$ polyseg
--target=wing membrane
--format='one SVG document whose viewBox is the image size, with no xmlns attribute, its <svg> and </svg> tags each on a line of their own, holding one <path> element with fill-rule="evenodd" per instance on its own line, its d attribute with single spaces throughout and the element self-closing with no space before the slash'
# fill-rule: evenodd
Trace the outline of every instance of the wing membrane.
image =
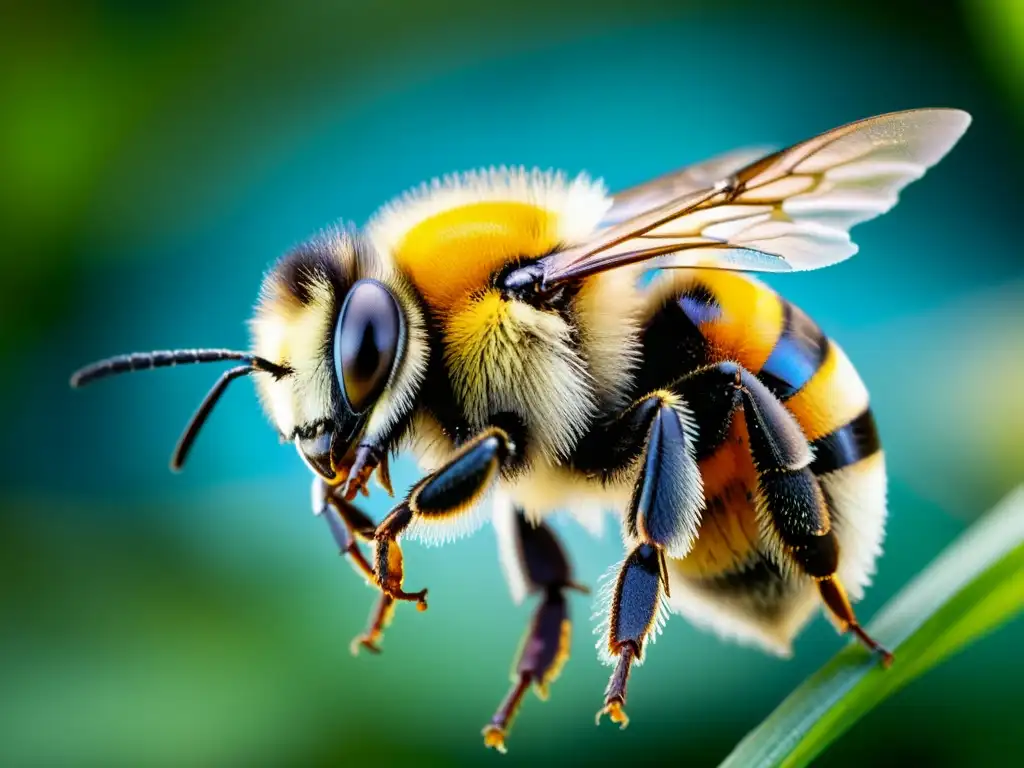
<svg viewBox="0 0 1024 768">
<path fill-rule="evenodd" d="M 921 109 L 887 114 L 851 123 L 741 166 L 754 153 L 740 150 L 628 190 L 617 196 L 606 220 L 609 225 L 591 241 L 554 253 L 545 261 L 545 283 L 549 284 L 648 259 L 657 267 L 702 267 L 752 271 L 782 271 L 816 269 L 842 261 L 857 252 L 848 230 L 893 208 L 899 192 L 944 156 L 961 137 L 972 119 L 966 112 L 949 109 Z M 716 181 L 709 180 L 712 172 L 724 173 Z"/>
<path fill-rule="evenodd" d="M 773 150 L 766 147 L 758 148 L 752 147 L 729 152 L 667 174 L 614 194 L 613 203 L 602 222 L 603 227 L 619 224 L 639 214 L 710 187 L 720 180 L 729 176 L 757 160 L 770 154 Z"/>
</svg>

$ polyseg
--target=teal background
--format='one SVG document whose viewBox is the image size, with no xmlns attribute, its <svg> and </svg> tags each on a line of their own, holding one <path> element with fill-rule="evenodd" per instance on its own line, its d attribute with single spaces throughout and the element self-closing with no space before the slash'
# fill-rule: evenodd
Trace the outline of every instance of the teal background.
<svg viewBox="0 0 1024 768">
<path fill-rule="evenodd" d="M 133 350 L 247 344 L 245 324 L 264 270 L 287 248 L 338 217 L 361 222 L 382 201 L 429 176 L 502 162 L 590 171 L 616 189 L 741 144 L 790 143 L 859 117 L 914 106 L 958 106 L 976 118 L 962 143 L 885 217 L 855 230 L 862 253 L 833 269 L 770 279 L 842 343 L 872 390 L 891 472 L 891 526 L 878 578 L 859 610 L 867 618 L 966 526 L 1024 476 L 1024 270 L 1019 236 L 1024 105 L 1024 5 L 1014 0 L 797 3 L 630 2 L 141 4 L 124 1 L 6 5 L 0 18 L 0 205 L 3 236 L 0 323 L 5 428 L 0 435 L 0 765 L 110 766 L 531 763 L 578 760 L 593 764 L 715 764 L 798 683 L 844 643 L 820 618 L 797 640 L 795 658 L 785 662 L 720 641 L 674 618 L 632 682 L 627 732 L 592 725 L 608 672 L 595 662 L 588 598 L 573 598 L 573 657 L 546 703 L 528 698 L 503 758 L 482 749 L 478 733 L 507 689 L 507 670 L 532 606 L 512 607 L 496 563 L 492 530 L 437 550 L 407 545 L 408 585 L 432 590 L 427 614 L 401 606 L 380 657 L 350 657 L 347 643 L 363 626 L 374 596 L 336 555 L 324 525 L 309 513 L 307 471 L 264 423 L 249 383 L 236 384 L 209 422 L 183 475 L 167 472 L 169 449 L 215 374 L 209 366 L 141 374 L 71 393 L 67 374 L 92 358 Z M 891 699 L 831 747 L 819 764 L 1006 765 L 1021 755 L 1024 622 L 1018 619 Z M 583 582 L 591 584 L 622 555 L 612 518 L 601 540 L 559 520 Z M 396 488 L 416 481 L 411 462 L 395 467 Z M 383 493 L 367 506 L 376 518 L 389 508 Z"/>
</svg>

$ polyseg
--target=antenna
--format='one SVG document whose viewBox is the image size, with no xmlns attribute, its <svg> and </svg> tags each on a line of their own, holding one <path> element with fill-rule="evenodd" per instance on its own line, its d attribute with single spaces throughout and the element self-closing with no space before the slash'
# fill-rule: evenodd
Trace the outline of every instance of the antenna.
<svg viewBox="0 0 1024 768">
<path fill-rule="evenodd" d="M 111 375 L 180 365 L 229 361 L 241 361 L 245 363 L 227 371 L 215 382 L 191 418 L 178 442 L 171 459 L 171 469 L 176 472 L 181 469 L 201 428 L 230 383 L 235 379 L 260 371 L 269 373 L 277 379 L 283 378 L 292 372 L 289 367 L 277 364 L 258 356 L 243 352 L 224 349 L 191 349 L 158 351 L 117 356 L 98 361 L 75 371 L 70 380 L 71 387 L 76 388 Z"/>
</svg>

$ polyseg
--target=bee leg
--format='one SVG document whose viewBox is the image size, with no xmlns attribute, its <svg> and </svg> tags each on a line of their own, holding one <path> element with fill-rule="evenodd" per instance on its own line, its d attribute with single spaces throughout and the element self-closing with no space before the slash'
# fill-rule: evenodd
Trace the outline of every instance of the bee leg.
<svg viewBox="0 0 1024 768">
<path fill-rule="evenodd" d="M 374 578 L 384 594 L 394 600 L 417 603 L 417 609 L 424 612 L 427 608 L 426 597 L 427 589 L 412 593 L 404 591 L 404 557 L 397 539 L 413 520 L 413 514 L 407 501 L 404 501 L 383 520 L 374 533 Z"/>
<path fill-rule="evenodd" d="M 648 544 L 640 544 L 627 557 L 618 575 L 610 608 L 608 642 L 608 653 L 615 661 L 615 667 L 605 691 L 604 705 L 595 718 L 599 724 L 602 715 L 607 715 L 623 729 L 628 725 L 629 719 L 625 712 L 628 679 L 633 664 L 642 660 L 646 640 L 656 629 L 664 598 L 668 594 L 665 555 L 661 548 Z"/>
<path fill-rule="evenodd" d="M 313 479 L 312 497 L 314 514 L 325 519 L 340 553 L 349 560 L 356 572 L 371 582 L 375 581 L 372 568 L 360 549 L 357 540 L 370 541 L 376 527 L 372 520 L 350 503 L 336 496 L 331 488 L 318 477 Z"/>
<path fill-rule="evenodd" d="M 395 599 L 389 595 L 382 592 L 378 598 L 377 602 L 371 612 L 369 626 L 367 630 L 353 639 L 350 645 L 350 650 L 353 655 L 358 655 L 361 648 L 377 655 L 381 652 L 379 645 L 383 638 L 383 631 L 390 623 L 394 613 Z"/>
<path fill-rule="evenodd" d="M 503 563 L 513 585 L 514 598 L 522 599 L 526 592 L 543 594 L 519 650 L 512 676 L 512 687 L 483 731 L 485 745 L 504 753 L 507 735 L 524 697 L 531 685 L 539 698 L 546 699 L 550 683 L 556 679 L 569 655 L 571 628 L 565 589 L 587 590 L 572 581 L 570 564 L 553 531 L 543 523 L 534 524 L 527 520 L 525 512 L 508 504 L 506 510 L 496 510 L 496 522 Z M 497 514 L 508 513 L 509 519 L 499 524 Z"/>
<path fill-rule="evenodd" d="M 353 639 L 350 645 L 351 652 L 355 655 L 363 648 L 375 654 L 379 654 L 383 632 L 393 617 L 395 600 L 392 596 L 382 591 L 371 613 L 369 626 L 367 630 Z M 371 520 L 349 502 L 337 496 L 333 496 L 330 500 L 333 509 L 339 510 L 338 515 L 350 526 L 349 530 L 364 541 L 372 541 L 374 527 Z M 372 584 L 377 585 L 377 580 L 374 571 L 354 540 L 348 553 L 357 571 Z"/>
<path fill-rule="evenodd" d="M 426 610 L 426 589 L 411 594 L 402 589 L 404 577 L 403 557 L 398 539 L 414 521 L 424 525 L 445 522 L 471 511 L 491 485 L 501 467 L 514 455 L 514 447 L 506 432 L 496 427 L 489 427 L 463 444 L 446 464 L 420 481 L 407 496 L 377 527 L 374 533 L 376 581 L 385 593 L 396 600 L 416 602 L 419 610 Z"/>
<path fill-rule="evenodd" d="M 376 445 L 368 443 L 358 445 L 348 476 L 345 481 L 341 493 L 345 500 L 352 501 L 359 492 L 368 495 L 367 483 L 374 471 L 378 471 L 378 480 L 389 496 L 393 496 L 394 492 L 391 483 L 387 456 L 387 452 Z"/>
<path fill-rule="evenodd" d="M 358 540 L 371 541 L 375 527 L 371 519 L 353 505 L 336 494 L 337 489 L 330 487 L 317 476 L 313 481 L 312 496 L 314 514 L 325 519 L 341 554 L 347 558 L 356 572 L 372 584 L 376 584 L 375 573 L 359 547 Z M 393 614 L 394 599 L 382 592 L 371 614 L 371 622 L 368 630 L 354 639 L 350 647 L 354 655 L 362 647 L 374 653 L 380 653 L 379 644 L 384 629 L 390 621 Z"/>
<path fill-rule="evenodd" d="M 516 661 L 511 689 L 496 711 L 490 722 L 482 731 L 485 745 L 506 752 L 505 741 L 512 723 L 531 684 L 540 699 L 547 699 L 549 684 L 555 680 L 568 657 L 571 637 L 571 626 L 566 598 L 561 587 L 551 586 L 546 589 L 525 636 Z"/>
<path fill-rule="evenodd" d="M 827 505 L 818 480 L 809 468 L 812 456 L 802 431 L 793 416 L 764 386 L 747 373 L 756 385 L 744 379 L 743 404 L 749 434 L 751 454 L 758 472 L 758 486 L 769 536 L 781 554 L 816 581 L 824 604 L 836 620 L 842 631 L 852 633 L 870 650 L 879 654 L 885 667 L 892 663 L 893 655 L 865 632 L 857 620 L 845 591 L 836 574 L 839 558 L 839 545 L 832 529 Z"/>
<path fill-rule="evenodd" d="M 642 660 L 646 642 L 657 630 L 664 599 L 668 594 L 666 556 L 684 558 L 696 538 L 704 503 L 702 482 L 696 459 L 696 430 L 691 420 L 689 408 L 680 396 L 670 391 L 656 391 L 627 410 L 621 421 L 634 436 L 645 438 L 644 453 L 628 510 L 624 520 L 626 539 L 639 543 L 624 561 L 613 591 L 608 623 L 607 652 L 617 663 L 605 693 L 605 703 L 597 718 L 605 714 L 623 727 L 629 722 L 624 710 L 627 683 L 632 665 Z"/>
<path fill-rule="evenodd" d="M 854 635 L 867 649 L 881 657 L 881 662 L 884 667 L 889 667 L 894 661 L 894 654 L 887 649 L 865 631 L 858 621 L 846 592 L 837 576 L 834 574 L 818 579 L 818 587 L 824 603 L 843 631 Z"/>
</svg>

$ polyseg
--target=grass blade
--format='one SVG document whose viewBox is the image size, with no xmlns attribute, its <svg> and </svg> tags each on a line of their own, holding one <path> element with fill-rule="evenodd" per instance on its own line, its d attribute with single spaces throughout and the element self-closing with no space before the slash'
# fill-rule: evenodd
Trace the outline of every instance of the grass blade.
<svg viewBox="0 0 1024 768">
<path fill-rule="evenodd" d="M 885 606 L 869 627 L 869 632 L 896 653 L 896 662 L 886 671 L 858 645 L 852 643 L 795 690 L 765 721 L 748 734 L 722 764 L 720 768 L 741 768 L 779 766 L 805 766 L 868 711 L 915 678 L 1024 609 L 1024 490 L 1021 486 L 950 545 L 938 558 Z"/>
</svg>

